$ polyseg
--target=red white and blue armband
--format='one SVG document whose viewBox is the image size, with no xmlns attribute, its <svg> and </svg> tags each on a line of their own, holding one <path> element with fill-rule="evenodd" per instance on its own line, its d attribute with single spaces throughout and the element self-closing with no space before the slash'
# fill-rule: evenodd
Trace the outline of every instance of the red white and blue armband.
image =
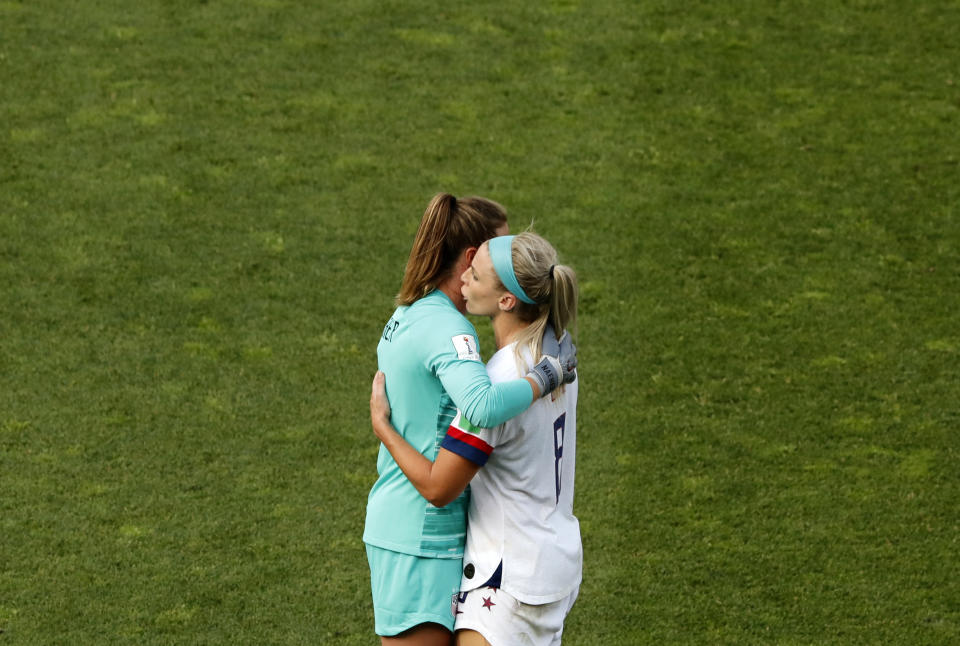
<svg viewBox="0 0 960 646">
<path fill-rule="evenodd" d="M 480 466 L 485 464 L 494 448 L 480 436 L 481 430 L 473 425 L 459 412 L 448 430 L 440 446 Z"/>
</svg>

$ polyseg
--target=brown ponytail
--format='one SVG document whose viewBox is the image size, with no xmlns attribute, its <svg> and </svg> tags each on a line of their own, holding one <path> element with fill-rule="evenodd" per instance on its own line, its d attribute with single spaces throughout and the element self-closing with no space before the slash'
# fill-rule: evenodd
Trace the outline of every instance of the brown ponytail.
<svg viewBox="0 0 960 646">
<path fill-rule="evenodd" d="M 421 219 L 407 263 L 400 291 L 396 298 L 397 305 L 409 305 L 434 290 L 449 274 L 462 251 L 471 247 L 478 247 L 486 240 L 496 235 L 496 230 L 505 224 L 507 220 L 505 209 L 495 202 L 481 197 L 469 197 L 458 199 L 449 193 L 441 193 L 434 196 L 428 205 Z"/>
</svg>

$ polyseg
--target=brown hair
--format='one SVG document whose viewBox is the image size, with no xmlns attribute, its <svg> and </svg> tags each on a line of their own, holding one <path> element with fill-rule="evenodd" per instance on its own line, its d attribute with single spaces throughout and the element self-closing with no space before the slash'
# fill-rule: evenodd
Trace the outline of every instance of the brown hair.
<svg viewBox="0 0 960 646">
<path fill-rule="evenodd" d="M 449 274 L 461 253 L 469 247 L 478 247 L 485 241 L 496 235 L 496 230 L 507 222 L 506 210 L 494 201 L 480 197 L 457 198 L 450 194 L 441 193 L 434 196 L 427 207 L 420 222 L 405 270 L 400 291 L 396 298 L 397 305 L 409 305 L 434 290 Z"/>
<path fill-rule="evenodd" d="M 549 320 L 558 335 L 575 326 L 578 301 L 577 275 L 572 268 L 558 263 L 558 254 L 548 241 L 533 232 L 522 232 L 513 238 L 511 248 L 511 256 L 514 270 L 518 283 L 529 298 L 535 300 L 535 304 L 529 304 L 517 299 L 517 304 L 513 311 L 521 321 L 529 325 L 515 336 L 518 361 L 523 347 L 529 347 L 532 357 L 537 358 L 542 354 L 542 339 L 544 328 Z"/>
</svg>

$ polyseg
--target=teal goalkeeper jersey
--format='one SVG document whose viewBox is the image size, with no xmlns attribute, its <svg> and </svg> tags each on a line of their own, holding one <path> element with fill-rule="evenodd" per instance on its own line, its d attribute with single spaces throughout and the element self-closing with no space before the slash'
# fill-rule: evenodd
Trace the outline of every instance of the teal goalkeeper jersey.
<svg viewBox="0 0 960 646">
<path fill-rule="evenodd" d="M 478 427 L 493 427 L 522 412 L 531 404 L 532 387 L 523 379 L 492 385 L 479 355 L 476 330 L 443 292 L 436 290 L 411 305 L 398 307 L 385 327 L 377 349 L 379 368 L 386 374 L 386 389 L 391 408 L 391 422 L 400 434 L 420 453 L 432 461 L 458 409 Z M 379 476 L 368 496 L 364 542 L 382 548 L 413 555 L 446 558 L 461 558 L 465 541 L 467 496 L 466 492 L 443 508 L 434 507 L 416 491 L 387 450 L 381 445 L 377 464 Z"/>
</svg>

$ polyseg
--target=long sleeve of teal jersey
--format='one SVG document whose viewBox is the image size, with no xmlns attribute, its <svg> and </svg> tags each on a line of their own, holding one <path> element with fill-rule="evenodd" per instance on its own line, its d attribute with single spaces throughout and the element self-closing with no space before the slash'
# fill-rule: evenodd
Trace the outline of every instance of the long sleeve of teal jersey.
<svg viewBox="0 0 960 646">
<path fill-rule="evenodd" d="M 437 373 L 445 390 L 462 413 L 473 424 L 482 428 L 489 428 L 500 424 L 522 412 L 530 406 L 533 398 L 533 388 L 524 378 L 493 385 L 482 362 L 457 360 L 455 356 L 451 361 L 441 361 L 437 368 Z"/>
</svg>

